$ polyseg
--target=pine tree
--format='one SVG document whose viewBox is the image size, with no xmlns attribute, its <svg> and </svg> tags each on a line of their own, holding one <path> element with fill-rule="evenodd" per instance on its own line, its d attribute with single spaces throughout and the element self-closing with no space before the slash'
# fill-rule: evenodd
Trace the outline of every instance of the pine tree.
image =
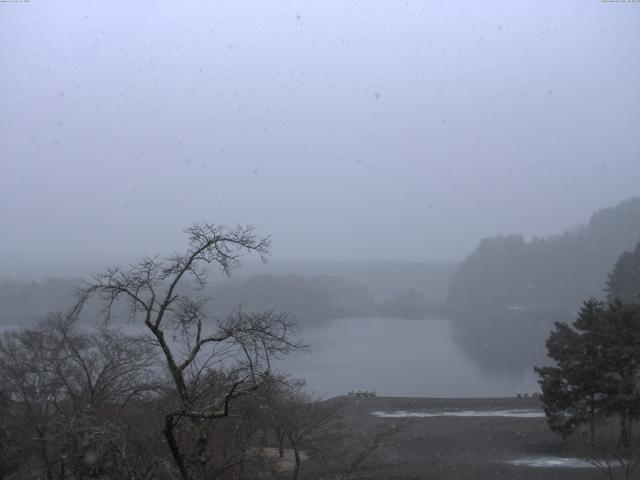
<svg viewBox="0 0 640 480">
<path fill-rule="evenodd" d="M 595 443 L 596 422 L 607 412 L 606 397 L 607 383 L 606 368 L 602 354 L 600 338 L 604 315 L 604 304 L 593 298 L 584 303 L 575 322 L 570 325 L 557 322 L 547 341 L 548 354 L 556 363 L 556 367 L 535 368 L 539 375 L 542 392 L 542 399 L 550 428 L 562 435 L 564 440 L 580 424 L 588 423 L 590 427 L 590 442 Z"/>
<path fill-rule="evenodd" d="M 620 442 L 625 447 L 629 445 L 632 421 L 640 416 L 640 387 L 638 380 L 640 373 L 640 305 L 624 303 L 618 299 L 609 304 L 605 312 L 605 320 L 600 327 L 599 338 L 601 344 L 602 362 L 606 369 L 605 373 L 606 381 L 606 405 L 609 415 L 618 415 L 620 419 Z"/>
<path fill-rule="evenodd" d="M 544 410 L 550 430 L 561 435 L 564 443 L 567 439 L 582 422 L 582 419 L 574 408 L 576 397 L 569 384 L 563 376 L 561 369 L 554 367 L 535 368 L 540 377 L 540 383 L 543 394 L 542 399 L 544 403 Z"/>
<path fill-rule="evenodd" d="M 536 368 L 543 394 L 542 398 L 550 429 L 561 434 L 564 438 L 582 424 L 589 424 L 591 444 L 594 445 L 596 426 L 599 420 L 606 417 L 618 416 L 620 420 L 620 445 L 629 446 L 631 429 L 633 420 L 640 417 L 640 385 L 638 381 L 640 374 L 640 304 L 625 304 L 618 299 L 606 306 L 601 301 L 590 299 L 584 303 L 576 320 L 571 324 L 557 323 L 547 342 L 548 355 L 557 363 L 554 367 Z"/>
<path fill-rule="evenodd" d="M 640 303 L 640 243 L 638 243 L 633 251 L 625 251 L 619 257 L 612 272 L 608 276 L 606 292 L 608 300 L 612 302 L 617 299 L 625 303 Z"/>
</svg>

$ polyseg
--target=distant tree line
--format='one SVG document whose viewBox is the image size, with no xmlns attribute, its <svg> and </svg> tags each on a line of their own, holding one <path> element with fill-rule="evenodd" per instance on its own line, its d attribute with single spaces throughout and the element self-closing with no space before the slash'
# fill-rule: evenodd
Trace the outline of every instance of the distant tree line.
<svg viewBox="0 0 640 480">
<path fill-rule="evenodd" d="M 215 317 L 224 318 L 240 308 L 246 312 L 257 312 L 271 310 L 286 311 L 301 325 L 321 324 L 329 320 L 343 318 L 361 318 L 379 316 L 418 319 L 445 313 L 442 302 L 428 302 L 424 292 L 411 288 L 386 300 L 373 301 L 366 287 L 331 275 L 306 276 L 294 274 L 261 274 L 249 277 L 229 279 L 208 285 L 203 293 L 211 299 L 209 314 Z M 62 310 L 73 298 L 75 287 L 79 281 L 52 279 L 40 283 L 0 281 L 0 325 L 29 325 L 53 310 Z M 100 313 L 100 305 L 94 301 L 84 306 L 85 317 L 94 317 Z M 111 315 L 115 319 L 127 319 L 127 311 L 115 304 Z"/>
<path fill-rule="evenodd" d="M 607 275 L 620 253 L 633 248 L 640 240 L 640 196 L 594 213 L 586 226 L 574 228 L 562 235 L 543 239 L 525 240 L 522 235 L 500 236 L 483 240 L 458 268 L 450 284 L 447 303 L 449 317 L 455 320 L 455 341 L 471 359 L 485 371 L 499 371 L 519 375 L 545 362 L 545 341 L 555 322 L 562 322 L 574 317 L 584 299 L 601 296 L 606 284 Z"/>
<path fill-rule="evenodd" d="M 0 281 L 0 325 L 9 325 L 14 326 L 31 324 L 47 315 L 53 311 L 60 311 L 66 309 L 73 300 L 75 291 L 80 279 L 48 279 L 40 282 L 24 282 L 8 280 Z"/>
<path fill-rule="evenodd" d="M 355 284 L 334 276 L 324 275 L 309 277 L 291 274 L 271 275 L 264 274 L 248 278 L 219 283 L 211 287 L 208 292 L 214 302 L 213 313 L 219 316 L 226 316 L 240 307 L 247 311 L 258 311 L 273 310 L 286 311 L 296 318 L 299 323 L 316 323 L 331 319 L 349 316 L 354 312 L 370 309 L 372 304 L 368 291 L 364 286 Z"/>
<path fill-rule="evenodd" d="M 426 300 L 424 295 L 416 289 L 411 288 L 403 293 L 399 294 L 388 300 L 379 302 L 374 305 L 374 313 L 386 317 L 392 317 L 406 319 L 413 319 L 442 318 L 448 314 L 449 310 L 445 303 L 430 302 Z"/>
<path fill-rule="evenodd" d="M 482 240 L 478 246 L 458 268 L 450 284 L 447 301 L 454 306 L 471 308 L 532 307 L 575 309 L 586 298 L 599 295 L 603 288 L 607 273 L 620 253 L 634 247 L 640 240 L 640 196 L 621 203 L 614 207 L 601 210 L 593 214 L 588 225 L 550 238 L 535 238 L 527 242 L 522 235 L 499 236 Z"/>
</svg>

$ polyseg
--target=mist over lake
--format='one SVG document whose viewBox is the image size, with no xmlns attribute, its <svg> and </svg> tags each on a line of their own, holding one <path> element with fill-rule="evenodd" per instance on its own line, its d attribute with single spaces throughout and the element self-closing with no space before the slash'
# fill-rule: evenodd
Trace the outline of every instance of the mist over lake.
<svg viewBox="0 0 640 480">
<path fill-rule="evenodd" d="M 444 318 L 440 319 L 411 320 L 395 318 L 344 318 L 332 320 L 319 326 L 308 326 L 302 330 L 301 337 L 309 347 L 308 351 L 295 353 L 272 363 L 274 370 L 285 372 L 291 377 L 305 379 L 308 389 L 325 398 L 344 395 L 350 390 L 366 389 L 375 390 L 378 395 L 426 397 L 487 397 L 514 396 L 518 391 L 530 392 L 538 388 L 532 369 L 526 367 L 493 371 L 477 366 L 454 340 L 454 327 L 452 321 Z M 122 326 L 128 332 L 145 333 L 142 324 Z M 11 325 L 0 325 L 0 332 L 12 330 L 18 327 Z"/>
<path fill-rule="evenodd" d="M 361 480 L 386 479 L 491 480 L 633 480 L 640 465 L 640 0 L 491 1 L 225 2 L 96 2 L 0 0 L 0 220 L 0 480 Z"/>
<path fill-rule="evenodd" d="M 317 328 L 308 328 L 302 331 L 305 342 L 310 344 L 310 352 L 296 353 L 275 363 L 275 368 L 287 372 L 294 377 L 305 378 L 309 389 L 326 396 L 342 395 L 353 389 L 371 389 L 382 395 L 409 396 L 513 396 L 518 391 L 529 391 L 538 388 L 532 371 L 493 373 L 481 370 L 469 360 L 454 340 L 452 323 L 446 319 L 412 320 L 392 318 L 349 318 L 333 320 Z"/>
</svg>

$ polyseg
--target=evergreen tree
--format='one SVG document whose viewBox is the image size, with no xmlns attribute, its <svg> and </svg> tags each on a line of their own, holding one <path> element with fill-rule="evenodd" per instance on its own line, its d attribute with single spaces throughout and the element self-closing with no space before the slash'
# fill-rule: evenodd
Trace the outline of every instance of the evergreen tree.
<svg viewBox="0 0 640 480">
<path fill-rule="evenodd" d="M 603 303 L 593 298 L 585 301 L 574 324 L 557 323 L 547 342 L 548 355 L 556 362 L 556 367 L 545 367 L 535 369 L 539 375 L 545 412 L 551 429 L 561 434 L 564 438 L 581 424 L 588 423 L 590 427 L 590 442 L 595 443 L 595 429 L 598 419 L 607 412 L 606 397 L 607 386 L 606 369 L 602 355 L 600 338 L 605 309 Z"/>
<path fill-rule="evenodd" d="M 603 365 L 607 368 L 604 373 L 606 381 L 606 406 L 609 415 L 618 415 L 620 419 L 620 440 L 623 446 L 629 446 L 632 421 L 640 416 L 640 386 L 637 381 L 640 376 L 640 305 L 623 303 L 619 299 L 609 304 L 605 312 L 605 320 L 601 325 L 598 334 Z"/>
<path fill-rule="evenodd" d="M 543 394 L 544 410 L 550 430 L 561 435 L 564 442 L 582 422 L 582 418 L 577 413 L 574 408 L 576 397 L 569 384 L 564 377 L 561 369 L 554 367 L 535 368 L 540 377 L 539 381 Z"/>
<path fill-rule="evenodd" d="M 640 385 L 638 381 L 640 374 L 640 304 L 626 304 L 618 300 L 605 306 L 603 302 L 592 298 L 584 303 L 577 318 L 571 325 L 557 323 L 547 342 L 548 355 L 557 363 L 554 367 L 536 368 L 543 394 L 542 399 L 550 428 L 565 437 L 582 424 L 589 424 L 592 446 L 595 441 L 595 431 L 598 420 L 607 417 L 618 416 L 620 420 L 620 444 L 625 447 L 629 445 L 632 421 L 640 416 Z"/>
<path fill-rule="evenodd" d="M 640 241 L 633 251 L 625 251 L 619 257 L 612 272 L 608 276 L 606 292 L 608 300 L 611 302 L 618 299 L 626 303 L 640 303 Z"/>
</svg>

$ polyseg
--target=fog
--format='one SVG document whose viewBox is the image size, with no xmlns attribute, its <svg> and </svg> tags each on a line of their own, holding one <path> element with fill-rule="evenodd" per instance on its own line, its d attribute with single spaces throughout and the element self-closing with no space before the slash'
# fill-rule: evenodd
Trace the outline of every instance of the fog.
<svg viewBox="0 0 640 480">
<path fill-rule="evenodd" d="M 511 480 L 633 478 L 640 455 L 640 359 L 640 0 L 226 1 L 139 1 L 0 0 L 0 478 L 198 480 L 419 478 Z"/>
<path fill-rule="evenodd" d="M 536 391 L 538 387 L 532 370 L 513 371 L 511 375 L 503 375 L 480 369 L 471 362 L 455 342 L 449 323 L 441 320 L 422 321 L 393 319 L 337 319 L 321 329 L 309 329 L 305 331 L 305 338 L 312 347 L 310 352 L 291 355 L 276 364 L 278 368 L 296 377 L 305 379 L 309 388 L 326 397 L 342 395 L 353 389 L 373 389 L 377 395 L 408 397 L 510 397 L 519 393 Z"/>
<path fill-rule="evenodd" d="M 637 53 L 640 9 L 630 3 L 569 1 L 561 2 L 451 2 L 232 2 L 139 4 L 135 2 L 3 2 L 0 6 L 0 102 L 0 217 L 2 221 L 0 277 L 24 279 L 83 276 L 106 265 L 127 263 L 144 254 L 169 253 L 184 246 L 183 228 L 195 221 L 253 224 L 273 238 L 272 261 L 333 260 L 464 260 L 481 238 L 501 233 L 547 236 L 588 221 L 591 213 L 637 194 L 640 175 L 638 120 L 640 112 L 640 64 Z"/>
<path fill-rule="evenodd" d="M 255 225 L 257 234 L 271 236 L 270 263 L 264 266 L 251 256 L 232 282 L 212 276 L 213 313 L 223 317 L 239 306 L 248 311 L 275 309 L 295 316 L 315 353 L 283 362 L 284 368 L 308 380 L 310 387 L 331 396 L 345 391 L 355 377 L 384 392 L 410 395 L 497 395 L 536 387 L 531 367 L 547 362 L 544 343 L 554 321 L 570 321 L 586 297 L 603 297 L 607 276 L 619 256 L 640 242 L 640 134 L 640 61 L 638 54 L 640 7 L 622 2 L 367 2 L 176 3 L 156 5 L 33 1 L 0 3 L 0 100 L 0 216 L 2 220 L 0 286 L 2 325 L 28 324 L 73 302 L 73 288 L 91 273 L 112 265 L 126 265 L 147 254 L 161 259 L 185 248 L 184 228 L 196 222 Z"/>
</svg>

